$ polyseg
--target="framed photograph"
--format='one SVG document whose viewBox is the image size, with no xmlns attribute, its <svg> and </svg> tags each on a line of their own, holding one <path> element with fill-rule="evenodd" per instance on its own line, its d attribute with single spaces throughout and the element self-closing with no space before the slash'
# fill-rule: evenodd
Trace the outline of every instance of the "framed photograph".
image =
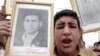
<svg viewBox="0 0 100 56">
<path fill-rule="evenodd" d="M 12 9 L 14 5 L 15 2 L 18 1 L 22 1 L 20 2 L 24 1 L 28 2 L 32 2 L 32 0 L 3 0 L 5 1 L 4 5 L 6 9 L 6 13 L 7 15 L 11 15 L 12 13 Z"/>
<path fill-rule="evenodd" d="M 16 2 L 15 8 L 12 17 L 13 15 L 12 24 L 12 35 L 10 41 L 8 41 L 8 43 L 6 44 L 8 44 L 6 48 L 7 48 L 6 51 L 7 49 L 6 54 L 9 56 L 33 56 L 31 55 L 36 56 L 53 56 L 53 44 L 54 46 L 53 41 L 53 13 L 54 15 L 53 10 L 53 4 L 37 3 L 33 2 L 35 3 L 23 2 Z"/>
<path fill-rule="evenodd" d="M 84 32 L 89 32 L 93 31 L 100 30 L 100 7 L 99 9 L 100 1 L 98 0 L 70 0 L 71 2 L 71 3 L 73 10 L 75 10 L 78 14 L 79 18 L 81 22 L 81 26 L 83 27 Z"/>
</svg>

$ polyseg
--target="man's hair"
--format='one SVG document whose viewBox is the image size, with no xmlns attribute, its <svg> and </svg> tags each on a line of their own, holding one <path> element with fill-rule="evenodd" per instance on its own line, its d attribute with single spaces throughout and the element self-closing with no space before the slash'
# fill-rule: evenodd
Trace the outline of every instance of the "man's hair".
<svg viewBox="0 0 100 56">
<path fill-rule="evenodd" d="M 98 46 L 97 45 L 98 42 L 95 42 L 94 45 L 94 46 Z"/>
<path fill-rule="evenodd" d="M 100 43 L 100 41 L 98 41 L 97 43 L 97 47 Z"/>
<path fill-rule="evenodd" d="M 80 22 L 76 12 L 72 10 L 67 9 L 63 10 L 59 12 L 58 11 L 54 17 L 54 26 L 55 28 L 55 24 L 57 20 L 64 16 L 68 16 L 72 17 L 77 20 L 78 25 L 79 29 L 81 29 L 80 24 Z"/>
<path fill-rule="evenodd" d="M 85 44 L 85 41 L 82 42 Z"/>
<path fill-rule="evenodd" d="M 41 15 L 29 14 L 25 14 L 24 16 L 24 20 L 27 16 L 33 15 L 34 16 L 38 16 L 39 21 L 42 21 L 42 19 Z"/>
</svg>

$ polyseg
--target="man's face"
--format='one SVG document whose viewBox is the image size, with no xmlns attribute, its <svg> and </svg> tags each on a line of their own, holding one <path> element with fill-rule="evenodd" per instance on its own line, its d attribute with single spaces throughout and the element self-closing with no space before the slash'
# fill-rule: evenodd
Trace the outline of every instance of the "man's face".
<svg viewBox="0 0 100 56">
<path fill-rule="evenodd" d="M 28 15 L 30 16 L 26 16 L 24 22 L 24 28 L 27 34 L 28 33 L 36 33 L 34 32 L 38 31 L 39 25 L 40 27 L 40 22 L 38 16 L 34 15 Z"/>
<path fill-rule="evenodd" d="M 55 44 L 57 47 L 58 52 L 61 51 L 59 52 L 69 53 L 73 52 L 75 50 L 81 35 L 81 31 L 79 30 L 78 25 L 76 19 L 75 19 L 72 17 L 66 16 L 64 16 L 60 18 L 56 21 L 55 26 Z"/>
</svg>

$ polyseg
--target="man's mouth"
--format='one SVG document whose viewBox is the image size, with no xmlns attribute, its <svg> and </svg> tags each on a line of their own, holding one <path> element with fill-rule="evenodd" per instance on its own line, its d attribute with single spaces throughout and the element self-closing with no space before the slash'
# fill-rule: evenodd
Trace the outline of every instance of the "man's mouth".
<svg viewBox="0 0 100 56">
<path fill-rule="evenodd" d="M 70 38 L 66 38 L 62 39 L 62 42 L 64 46 L 70 46 L 70 45 L 72 41 Z"/>
</svg>

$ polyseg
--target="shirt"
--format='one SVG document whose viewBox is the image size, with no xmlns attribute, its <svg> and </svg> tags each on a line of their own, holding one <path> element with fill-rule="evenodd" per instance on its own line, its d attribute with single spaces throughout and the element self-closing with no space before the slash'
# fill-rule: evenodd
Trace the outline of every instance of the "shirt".
<svg viewBox="0 0 100 56">
<path fill-rule="evenodd" d="M 80 49 L 80 53 L 79 51 L 80 56 L 97 56 L 95 52 L 91 49 L 85 48 Z"/>
<path fill-rule="evenodd" d="M 75 56 L 97 56 L 95 52 L 94 53 L 91 49 L 83 48 L 81 49 L 80 50 Z M 55 54 L 54 56 L 56 56 Z"/>
</svg>

